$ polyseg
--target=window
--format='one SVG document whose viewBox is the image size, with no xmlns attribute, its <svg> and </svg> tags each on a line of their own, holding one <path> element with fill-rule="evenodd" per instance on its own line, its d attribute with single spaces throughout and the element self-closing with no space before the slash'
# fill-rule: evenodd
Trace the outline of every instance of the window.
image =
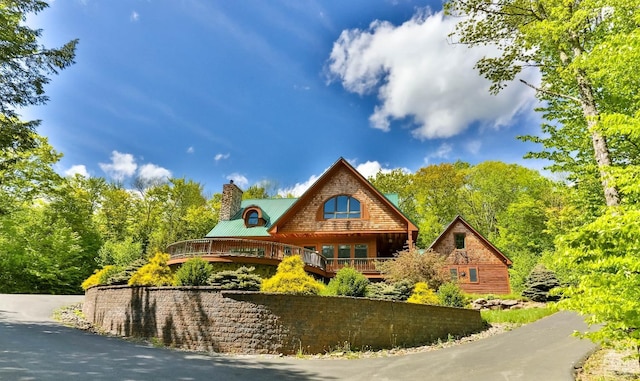
<svg viewBox="0 0 640 381">
<path fill-rule="evenodd" d="M 349 245 L 338 245 L 338 258 L 350 258 L 351 256 L 351 246 Z"/>
<path fill-rule="evenodd" d="M 463 233 L 456 233 L 455 235 L 454 233 L 455 247 L 457 249 L 464 249 L 465 247 L 465 234 Z"/>
<path fill-rule="evenodd" d="M 333 245 L 323 245 L 322 248 L 322 254 L 326 259 L 335 258 L 334 247 Z"/>
<path fill-rule="evenodd" d="M 452 282 L 454 282 L 458 280 L 458 273 L 456 268 L 450 268 L 450 277 Z"/>
<path fill-rule="evenodd" d="M 257 226 L 259 222 L 259 215 L 257 211 L 253 210 L 248 213 L 246 221 L 247 226 Z"/>
<path fill-rule="evenodd" d="M 470 268 L 468 269 L 469 273 L 469 282 L 476 283 L 478 282 L 477 269 L 478 268 Z"/>
<path fill-rule="evenodd" d="M 324 203 L 324 219 L 350 219 L 361 218 L 361 209 L 360 202 L 356 199 L 352 197 L 344 195 L 340 195 L 331 198 Z"/>
<path fill-rule="evenodd" d="M 253 205 L 246 208 L 243 213 L 242 216 L 244 223 L 247 228 L 252 227 L 261 226 L 265 226 L 266 222 L 265 218 L 266 216 L 260 208 L 255 205 Z"/>
<path fill-rule="evenodd" d="M 367 254 L 368 248 L 366 244 L 357 244 L 355 245 L 354 256 L 356 258 L 367 258 L 368 256 L 368 252 Z"/>
</svg>

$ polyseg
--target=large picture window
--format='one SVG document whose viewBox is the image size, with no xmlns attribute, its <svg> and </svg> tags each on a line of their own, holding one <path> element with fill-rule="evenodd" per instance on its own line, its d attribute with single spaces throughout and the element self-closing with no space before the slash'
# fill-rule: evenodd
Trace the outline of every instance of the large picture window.
<svg viewBox="0 0 640 381">
<path fill-rule="evenodd" d="M 342 195 L 329 198 L 324 205 L 324 219 L 350 219 L 361 218 L 361 206 L 359 201 L 351 196 Z"/>
</svg>

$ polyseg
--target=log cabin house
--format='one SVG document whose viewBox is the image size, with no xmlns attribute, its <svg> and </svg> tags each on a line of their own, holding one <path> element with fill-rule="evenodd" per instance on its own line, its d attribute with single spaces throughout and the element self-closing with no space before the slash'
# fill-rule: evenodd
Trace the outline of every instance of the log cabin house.
<svg viewBox="0 0 640 381">
<path fill-rule="evenodd" d="M 457 216 L 445 229 L 437 239 L 428 248 L 440 255 L 446 256 L 447 269 L 452 281 L 456 281 L 463 291 L 468 293 L 483 294 L 489 293 L 498 294 L 510 294 L 510 288 L 508 268 L 512 265 L 512 261 L 460 216 Z"/>
<path fill-rule="evenodd" d="M 320 278 L 331 279 L 341 267 L 352 266 L 372 280 L 380 280 L 384 277 L 376 270 L 375 263 L 379 261 L 392 260 L 396 252 L 415 245 L 419 228 L 398 209 L 398 196 L 381 194 L 375 187 L 344 159 L 340 157 L 300 198 L 242 199 L 243 191 L 232 182 L 224 184 L 218 224 L 203 238 L 179 242 L 169 245 L 167 250 L 171 257 L 169 264 L 175 266 L 195 256 L 214 262 L 277 265 L 287 255 L 301 255 L 306 265 L 305 270 Z M 458 274 L 458 281 L 465 282 L 471 264 L 463 270 L 455 255 L 449 255 Z M 450 225 L 434 244 L 432 249 L 448 249 L 449 231 L 454 231 Z M 484 284 L 484 267 L 479 264 L 475 269 L 475 282 Z M 475 230 L 469 227 L 469 249 L 480 247 L 473 242 L 486 240 L 473 238 Z M 469 255 L 469 258 L 485 259 L 485 255 Z M 497 293 L 506 288 L 502 287 L 489 292 Z"/>
</svg>

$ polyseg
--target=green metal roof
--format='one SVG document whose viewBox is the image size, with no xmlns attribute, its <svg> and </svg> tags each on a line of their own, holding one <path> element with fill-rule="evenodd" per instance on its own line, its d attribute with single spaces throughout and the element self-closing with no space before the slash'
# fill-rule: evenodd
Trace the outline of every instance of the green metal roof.
<svg viewBox="0 0 640 381">
<path fill-rule="evenodd" d="M 228 221 L 221 221 L 204 237 L 269 237 L 268 229 L 299 199 L 295 198 L 273 198 L 271 199 L 248 199 L 242 201 L 240 210 Z M 262 210 L 266 225 L 246 228 L 242 215 L 246 208 L 251 206 L 257 206 Z"/>
<path fill-rule="evenodd" d="M 392 193 L 388 194 L 384 194 L 384 195 L 392 204 L 398 208 L 399 208 L 399 195 L 395 193 Z"/>
<path fill-rule="evenodd" d="M 240 210 L 228 221 L 220 221 L 205 237 L 209 238 L 220 237 L 269 237 L 268 229 L 294 204 L 298 201 L 298 198 L 272 198 L 268 199 L 248 199 L 242 201 Z M 263 226 L 246 227 L 242 216 L 246 208 L 251 206 L 258 206 L 262 211 L 267 223 Z M 398 207 L 399 201 L 398 194 L 385 194 L 384 196 L 393 204 Z"/>
</svg>

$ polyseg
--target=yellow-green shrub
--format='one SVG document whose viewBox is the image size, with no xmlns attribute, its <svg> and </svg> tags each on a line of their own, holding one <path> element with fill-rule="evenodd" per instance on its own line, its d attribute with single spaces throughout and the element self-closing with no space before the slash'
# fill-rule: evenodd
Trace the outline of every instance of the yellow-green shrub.
<svg viewBox="0 0 640 381">
<path fill-rule="evenodd" d="M 82 283 L 81 286 L 84 290 L 88 289 L 88 288 L 102 284 L 106 284 L 106 280 L 111 273 L 116 270 L 115 266 L 111 265 L 107 265 L 101 269 L 97 270 Z"/>
<path fill-rule="evenodd" d="M 439 299 L 435 292 L 428 287 L 427 283 L 423 282 L 418 282 L 415 286 L 413 293 L 407 300 L 408 303 L 425 304 L 439 305 Z"/>
<path fill-rule="evenodd" d="M 127 283 L 132 286 L 156 286 L 171 285 L 173 282 L 173 275 L 167 263 L 170 257 L 169 254 L 166 254 L 158 252 L 150 259 L 149 263 L 143 266 L 134 273 Z"/>
<path fill-rule="evenodd" d="M 304 263 L 300 256 L 295 255 L 286 258 L 280 263 L 274 276 L 262 282 L 261 291 L 266 292 L 305 295 L 317 295 L 325 288 L 324 284 L 316 280 L 304 271 Z"/>
</svg>

